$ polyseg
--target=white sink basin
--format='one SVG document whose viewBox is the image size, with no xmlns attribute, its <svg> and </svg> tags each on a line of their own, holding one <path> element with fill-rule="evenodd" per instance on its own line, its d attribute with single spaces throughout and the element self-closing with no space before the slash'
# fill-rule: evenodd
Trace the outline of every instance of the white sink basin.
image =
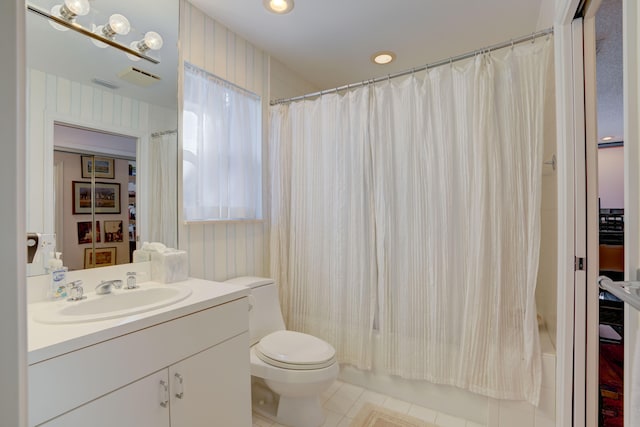
<svg viewBox="0 0 640 427">
<path fill-rule="evenodd" d="M 140 288 L 131 290 L 121 289 L 105 295 L 98 295 L 89 292 L 86 299 L 74 302 L 62 301 L 53 303 L 49 306 L 32 314 L 35 320 L 42 323 L 56 324 L 78 323 L 104 320 L 127 316 L 165 307 L 185 299 L 193 292 L 188 286 L 164 285 L 151 285 L 143 283 Z"/>
</svg>

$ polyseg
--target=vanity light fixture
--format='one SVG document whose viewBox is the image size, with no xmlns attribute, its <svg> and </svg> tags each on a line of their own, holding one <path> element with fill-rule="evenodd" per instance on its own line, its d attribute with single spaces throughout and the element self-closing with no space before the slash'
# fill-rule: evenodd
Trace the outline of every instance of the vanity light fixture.
<svg viewBox="0 0 640 427">
<path fill-rule="evenodd" d="M 371 56 L 372 63 L 373 61 L 375 64 L 384 65 L 388 64 L 395 60 L 396 56 L 394 52 L 388 51 L 383 51 L 375 53 Z"/>
<path fill-rule="evenodd" d="M 121 35 L 125 35 L 129 33 L 130 29 L 130 24 L 127 18 L 120 14 L 112 14 L 106 24 L 95 27 L 93 32 L 111 40 L 114 40 L 116 34 Z M 107 44 L 92 38 L 92 42 L 97 46 L 101 48 L 107 48 Z"/>
<path fill-rule="evenodd" d="M 158 33 L 151 31 L 146 33 L 143 40 L 133 42 L 130 46 L 115 40 L 115 35 L 127 35 L 131 29 L 127 18 L 119 14 L 112 14 L 105 25 L 94 27 L 92 31 L 75 21 L 76 17 L 88 14 L 90 8 L 88 0 L 64 0 L 64 4 L 53 7 L 50 12 L 27 2 L 27 10 L 48 20 L 54 28 L 64 31 L 71 29 L 89 38 L 99 47 L 110 46 L 125 52 L 130 59 L 135 60 L 144 59 L 154 64 L 159 64 L 158 60 L 147 55 L 147 51 L 160 49 L 163 44 L 162 38 Z"/>
<path fill-rule="evenodd" d="M 603 141 L 610 141 L 614 138 L 611 136 L 605 136 L 607 137 L 603 137 L 602 140 Z"/>
<path fill-rule="evenodd" d="M 286 14 L 290 12 L 294 7 L 294 0 L 263 0 L 263 4 L 266 9 L 270 12 L 277 14 Z"/>
<path fill-rule="evenodd" d="M 75 21 L 76 16 L 83 16 L 88 14 L 90 9 L 89 0 L 65 0 L 63 4 L 54 5 L 51 10 L 51 14 L 64 20 L 70 23 Z M 60 31 L 66 31 L 69 29 L 64 26 L 57 24 L 52 21 L 49 21 L 54 28 Z"/>
<path fill-rule="evenodd" d="M 132 42 L 130 45 L 131 50 L 137 51 L 143 54 L 149 50 L 157 50 L 161 48 L 163 44 L 163 39 L 158 33 L 153 31 L 147 32 L 142 40 Z M 137 61 L 141 58 L 128 54 L 127 53 L 128 58 L 134 61 Z"/>
</svg>

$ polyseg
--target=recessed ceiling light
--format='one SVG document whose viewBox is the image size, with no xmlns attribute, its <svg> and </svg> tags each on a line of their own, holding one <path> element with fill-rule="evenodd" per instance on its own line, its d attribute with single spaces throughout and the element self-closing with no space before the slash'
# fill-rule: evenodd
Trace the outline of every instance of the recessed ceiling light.
<svg viewBox="0 0 640 427">
<path fill-rule="evenodd" d="M 613 137 L 611 136 L 605 136 L 607 137 L 603 137 L 602 140 L 603 141 L 609 141 L 613 139 Z"/>
<path fill-rule="evenodd" d="M 382 52 L 378 52 L 372 55 L 371 59 L 374 63 L 382 65 L 388 64 L 395 60 L 396 55 L 392 52 L 388 51 L 384 51 Z"/>
<path fill-rule="evenodd" d="M 294 5 L 294 0 L 263 0 L 263 4 L 265 8 L 269 11 L 273 13 L 280 14 L 284 14 L 288 13 L 293 9 Z"/>
</svg>

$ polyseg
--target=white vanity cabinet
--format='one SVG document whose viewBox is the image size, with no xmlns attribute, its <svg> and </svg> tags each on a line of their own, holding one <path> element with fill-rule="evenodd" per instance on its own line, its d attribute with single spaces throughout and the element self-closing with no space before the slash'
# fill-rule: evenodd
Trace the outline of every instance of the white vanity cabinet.
<svg viewBox="0 0 640 427">
<path fill-rule="evenodd" d="M 29 426 L 66 427 L 198 427 L 202 426 L 249 427 L 251 422 L 248 320 L 247 297 L 232 301 L 85 347 L 29 366 Z"/>
</svg>

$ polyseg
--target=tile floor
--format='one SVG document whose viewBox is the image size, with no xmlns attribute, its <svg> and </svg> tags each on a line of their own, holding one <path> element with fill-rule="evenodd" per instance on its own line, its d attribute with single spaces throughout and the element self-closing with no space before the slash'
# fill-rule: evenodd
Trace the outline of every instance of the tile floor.
<svg viewBox="0 0 640 427">
<path fill-rule="evenodd" d="M 484 427 L 479 424 L 471 422 L 403 401 L 344 382 L 336 381 L 322 396 L 323 405 L 326 411 L 326 420 L 323 427 L 348 427 L 364 403 L 368 402 L 436 424 L 440 427 Z M 253 413 L 253 427 L 286 427 Z"/>
</svg>

